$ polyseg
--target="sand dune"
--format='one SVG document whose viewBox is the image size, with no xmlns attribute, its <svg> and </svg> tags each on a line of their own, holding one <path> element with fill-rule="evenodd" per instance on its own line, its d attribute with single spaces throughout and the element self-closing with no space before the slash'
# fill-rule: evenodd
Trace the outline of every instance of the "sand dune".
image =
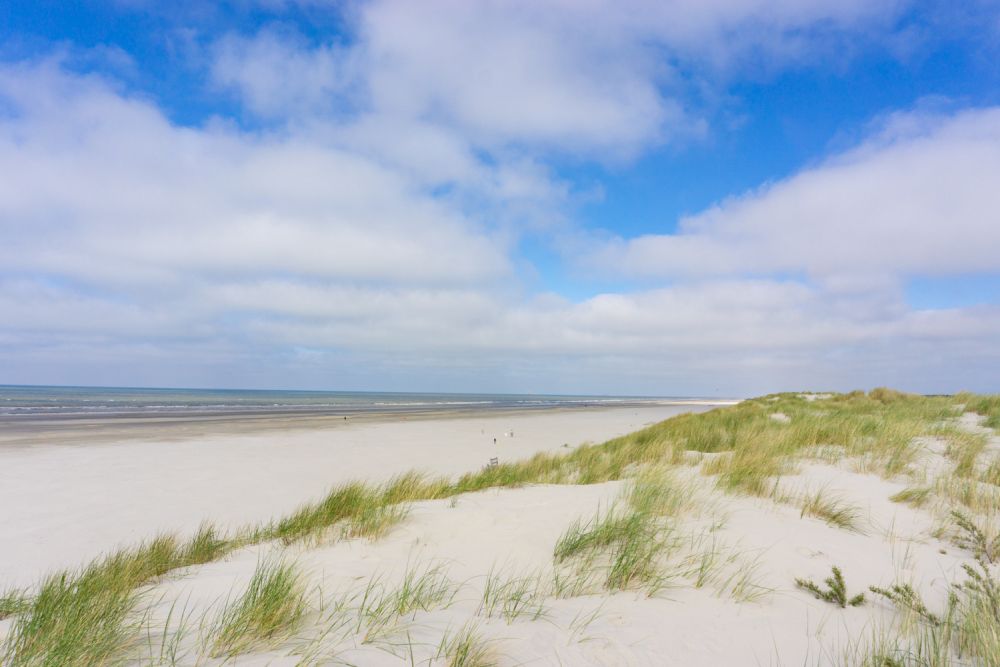
<svg viewBox="0 0 1000 667">
<path fill-rule="evenodd" d="M 420 571 L 437 565 L 457 589 L 450 606 L 402 618 L 391 634 L 368 643 L 357 638 L 306 636 L 295 645 L 238 659 L 240 665 L 297 665 L 302 653 L 314 651 L 320 659 L 359 665 L 407 665 L 411 654 L 419 665 L 434 657 L 441 636 L 472 621 L 503 665 L 769 665 L 838 664 L 845 647 L 893 620 L 892 606 L 876 602 L 859 609 L 839 609 L 795 588 L 793 577 L 822 580 L 836 564 L 844 571 L 850 592 L 864 592 L 869 585 L 889 586 L 901 571 L 926 599 L 943 599 L 967 557 L 950 545 L 930 536 L 935 524 L 928 514 L 888 501 L 903 485 L 838 467 L 812 465 L 784 482 L 789 489 L 823 488 L 862 509 L 861 533 L 847 532 L 816 518 L 800 517 L 798 509 L 761 500 L 719 496 L 694 476 L 700 507 L 683 522 L 683 539 L 695 541 L 695 559 L 715 550 L 717 557 L 701 588 L 694 587 L 678 556 L 677 577 L 652 597 L 641 591 L 543 599 L 538 620 L 531 611 L 509 623 L 499 612 L 491 619 L 481 609 L 483 588 L 491 571 L 510 577 L 551 574 L 553 546 L 569 524 L 613 503 L 627 487 L 626 481 L 584 486 L 542 486 L 513 490 L 492 490 L 461 497 L 455 504 L 445 500 L 416 503 L 403 525 L 379 541 L 351 540 L 317 548 L 270 544 L 247 550 L 154 589 L 148 596 L 164 600 L 157 609 L 161 620 L 177 600 L 193 615 L 209 613 L 228 595 L 243 588 L 262 559 L 280 557 L 296 563 L 325 596 L 360 595 L 372 577 L 383 576 L 389 589 L 411 568 Z M 732 590 L 742 572 L 748 575 L 750 601 L 740 599 Z"/>
</svg>

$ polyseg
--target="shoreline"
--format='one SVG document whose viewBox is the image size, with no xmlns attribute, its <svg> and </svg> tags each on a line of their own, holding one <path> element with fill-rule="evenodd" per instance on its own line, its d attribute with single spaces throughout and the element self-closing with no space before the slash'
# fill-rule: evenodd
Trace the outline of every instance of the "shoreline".
<svg viewBox="0 0 1000 667">
<path fill-rule="evenodd" d="M 157 413 L 105 415 L 96 416 L 76 413 L 63 415 L 0 415 L 0 446 L 69 445 L 114 441 L 173 441 L 217 435 L 246 434 L 311 430 L 327 428 L 336 429 L 346 425 L 457 419 L 484 419 L 493 416 L 515 417 L 520 415 L 577 413 L 607 410 L 673 407 L 719 407 L 738 403 L 740 399 L 647 399 L 563 406 L 542 406 L 531 408 L 520 406 L 483 408 L 371 409 L 358 411 L 274 410 L 215 412 L 188 411 L 169 414 Z"/>
</svg>

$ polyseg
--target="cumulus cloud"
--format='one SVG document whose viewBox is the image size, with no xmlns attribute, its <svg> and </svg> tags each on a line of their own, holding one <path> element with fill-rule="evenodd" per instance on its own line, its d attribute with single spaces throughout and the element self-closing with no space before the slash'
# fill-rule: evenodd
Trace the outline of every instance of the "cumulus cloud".
<svg viewBox="0 0 1000 667">
<path fill-rule="evenodd" d="M 632 156 L 658 142 L 703 133 L 704 122 L 684 101 L 696 84 L 678 70 L 695 64 L 721 73 L 752 61 L 763 64 L 815 59 L 829 40 L 887 29 L 906 3 L 901 0 L 860 1 L 681 0 L 665 3 L 646 0 L 562 2 L 480 2 L 377 0 L 356 6 L 348 15 L 357 36 L 351 43 L 307 44 L 301 39 L 269 29 L 252 36 L 231 35 L 220 41 L 213 73 L 216 80 L 241 92 L 249 108 L 264 114 L 300 117 L 322 108 L 388 119 L 388 125 L 403 123 L 402 137 L 415 122 L 451 129 L 476 148 L 496 151 L 512 146 L 554 151 L 604 160 Z"/>
<path fill-rule="evenodd" d="M 399 280 L 420 283 L 462 280 L 474 283 L 508 275 L 510 268 L 505 248 L 481 226 L 421 191 L 403 175 L 356 154 L 294 136 L 247 135 L 222 127 L 194 130 L 173 126 L 149 102 L 121 95 L 103 81 L 72 76 L 52 63 L 0 69 L 0 95 L 12 114 L 0 124 L 0 213 L 5 225 L 0 260 L 7 270 L 44 271 L 119 286 L 140 281 L 163 284 L 185 280 L 190 273 L 205 275 L 292 273 L 308 276 L 374 281 Z"/>
<path fill-rule="evenodd" d="M 844 287 L 846 278 L 861 276 L 866 285 L 879 276 L 946 275 L 1000 272 L 1000 258 L 994 250 L 1000 246 L 1000 190 L 996 186 L 996 174 L 1000 174 L 1000 108 L 967 110 L 951 115 L 902 114 L 890 117 L 878 133 L 860 146 L 777 183 L 731 199 L 680 222 L 677 233 L 618 240 L 596 250 L 589 260 L 613 272 L 623 271 L 633 275 L 667 277 L 704 277 L 749 274 L 768 275 L 797 272 Z"/>
<path fill-rule="evenodd" d="M 274 29 L 264 29 L 251 40 L 232 35 L 224 36 L 214 45 L 211 77 L 218 86 L 238 91 L 249 111 L 267 117 L 281 117 L 293 110 L 301 114 L 330 112 L 344 106 L 352 88 L 358 80 L 350 52 L 333 44 L 310 49 L 296 33 Z"/>
</svg>

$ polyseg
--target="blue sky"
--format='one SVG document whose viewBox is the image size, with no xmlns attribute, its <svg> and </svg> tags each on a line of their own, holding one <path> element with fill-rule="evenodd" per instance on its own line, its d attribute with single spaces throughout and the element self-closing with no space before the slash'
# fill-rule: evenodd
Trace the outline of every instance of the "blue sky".
<svg viewBox="0 0 1000 667">
<path fill-rule="evenodd" d="M 794 388 L 849 388 L 888 384 L 919 391 L 998 390 L 1000 345 L 1000 4 L 840 0 L 537 3 L 284 0 L 169 4 L 124 0 L 113 2 L 9 2 L 0 9 L 0 196 L 0 382 L 359 389 L 736 395 Z"/>
</svg>

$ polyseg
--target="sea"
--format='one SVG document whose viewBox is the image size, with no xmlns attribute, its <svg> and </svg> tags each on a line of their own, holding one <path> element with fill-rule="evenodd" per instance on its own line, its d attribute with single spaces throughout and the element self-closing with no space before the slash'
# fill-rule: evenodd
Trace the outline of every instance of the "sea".
<svg viewBox="0 0 1000 667">
<path fill-rule="evenodd" d="M 343 416 L 385 413 L 449 412 L 629 406 L 670 404 L 692 400 L 679 397 L 600 396 L 378 392 L 217 389 L 144 388 L 0 385 L 0 421 L 62 420 L 129 417 L 142 418 L 254 416 Z"/>
</svg>

